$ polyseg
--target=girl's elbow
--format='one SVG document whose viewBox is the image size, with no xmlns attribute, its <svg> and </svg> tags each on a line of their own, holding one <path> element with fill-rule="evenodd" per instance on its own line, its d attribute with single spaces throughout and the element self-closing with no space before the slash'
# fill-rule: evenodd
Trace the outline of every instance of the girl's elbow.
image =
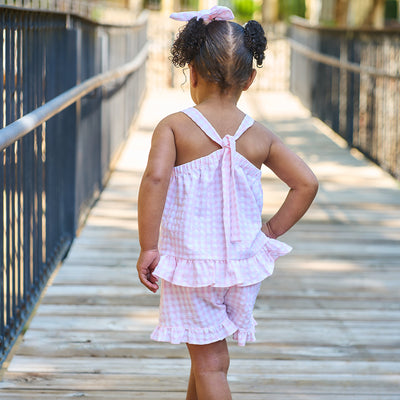
<svg viewBox="0 0 400 400">
<path fill-rule="evenodd" d="M 151 185 L 155 186 L 159 185 L 163 183 L 163 180 L 161 176 L 159 175 L 150 175 L 146 177 L 146 183 Z"/>
<path fill-rule="evenodd" d="M 161 171 L 151 170 L 150 171 L 146 171 L 143 176 L 142 181 L 146 184 L 152 185 L 156 186 L 164 183 L 167 179 L 165 175 L 166 174 Z"/>
<path fill-rule="evenodd" d="M 315 175 L 311 175 L 298 184 L 295 190 L 298 190 L 308 196 L 311 196 L 315 197 L 318 191 L 319 185 L 319 183 Z"/>
<path fill-rule="evenodd" d="M 313 174 L 310 179 L 310 184 L 317 192 L 319 185 L 319 183 L 317 177 Z"/>
<path fill-rule="evenodd" d="M 311 195 L 312 193 L 314 197 L 315 197 L 318 191 L 319 187 L 319 183 L 317 178 L 316 178 L 314 174 L 309 180 L 306 186 L 307 186 L 308 189 Z"/>
</svg>

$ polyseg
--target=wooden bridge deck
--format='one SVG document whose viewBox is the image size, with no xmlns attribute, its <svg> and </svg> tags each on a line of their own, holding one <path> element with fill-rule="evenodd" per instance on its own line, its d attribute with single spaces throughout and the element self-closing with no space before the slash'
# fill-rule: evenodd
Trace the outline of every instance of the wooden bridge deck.
<svg viewBox="0 0 400 400">
<path fill-rule="evenodd" d="M 320 180 L 321 187 L 315 204 L 304 220 L 283 238 L 296 249 L 277 263 L 276 273 L 264 283 L 254 312 L 258 322 L 256 343 L 240 348 L 233 343 L 230 347 L 232 361 L 229 379 L 235 400 L 281 400 L 296 399 L 319 400 L 400 400 L 400 190 L 398 184 L 379 169 L 331 139 L 328 130 L 313 118 L 287 93 L 251 93 L 242 100 L 242 107 L 257 119 L 270 126 L 310 163 Z M 189 95 L 178 90 L 149 94 L 130 140 L 108 185 L 43 299 L 0 384 L 0 399 L 64 399 L 78 397 L 94 399 L 184 399 L 189 366 L 185 346 L 150 342 L 149 335 L 156 322 L 158 298 L 140 286 L 136 278 L 135 261 L 138 254 L 136 197 L 152 130 L 161 116 L 189 105 Z M 266 171 L 263 177 L 265 193 L 265 215 L 270 214 L 284 197 L 285 188 Z"/>
</svg>

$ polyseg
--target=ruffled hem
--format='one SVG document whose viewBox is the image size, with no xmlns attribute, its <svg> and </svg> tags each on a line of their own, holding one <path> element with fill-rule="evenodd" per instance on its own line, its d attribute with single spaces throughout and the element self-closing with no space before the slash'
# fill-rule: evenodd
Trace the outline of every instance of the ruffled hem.
<svg viewBox="0 0 400 400">
<path fill-rule="evenodd" d="M 256 340 L 254 331 L 251 331 L 239 329 L 233 334 L 232 338 L 237 341 L 239 346 L 245 346 L 247 342 L 255 342 Z"/>
<path fill-rule="evenodd" d="M 212 343 L 226 338 L 232 335 L 232 338 L 237 341 L 239 346 L 245 346 L 246 342 L 253 342 L 257 339 L 255 337 L 254 326 L 251 330 L 238 329 L 234 323 L 227 318 L 219 326 L 200 329 L 196 328 L 173 327 L 157 326 L 151 334 L 151 339 L 156 341 L 165 342 L 169 342 L 173 344 L 187 343 L 200 345 Z"/>
<path fill-rule="evenodd" d="M 162 255 L 159 263 L 152 274 L 177 286 L 196 287 L 202 287 L 211 286 L 216 287 L 247 286 L 255 284 L 262 281 L 273 273 L 275 260 L 279 257 L 288 254 L 292 249 L 289 245 L 276 239 L 266 238 L 267 241 L 258 253 L 251 257 L 246 259 L 217 260 L 207 259 L 200 259 L 196 260 L 180 258 L 172 255 Z"/>
</svg>

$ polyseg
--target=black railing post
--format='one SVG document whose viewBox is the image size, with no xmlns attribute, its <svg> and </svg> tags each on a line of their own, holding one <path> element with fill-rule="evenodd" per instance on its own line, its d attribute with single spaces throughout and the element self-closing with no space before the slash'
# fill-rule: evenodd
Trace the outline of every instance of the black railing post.
<svg viewBox="0 0 400 400">
<path fill-rule="evenodd" d="M 67 129 L 70 133 L 70 137 L 66 141 L 65 136 L 60 138 L 67 151 L 61 156 L 69 159 L 65 160 L 67 167 L 65 173 L 65 179 L 68 181 L 67 190 L 63 192 L 64 196 L 64 205 L 71 205 L 64 207 L 66 213 L 65 218 L 66 232 L 73 238 L 78 227 L 78 219 L 77 212 L 78 208 L 76 200 L 76 158 L 78 115 L 80 107 L 75 103 L 60 114 L 57 118 L 61 118 L 61 122 L 64 127 L 59 134 Z M 68 27 L 65 35 L 66 57 L 71 57 L 68 68 L 63 70 L 68 83 L 67 87 L 72 87 L 78 83 L 78 66 L 77 51 L 76 47 L 78 39 L 76 30 Z"/>
<path fill-rule="evenodd" d="M 0 246 L 0 299 L 5 299 L 5 283 L 4 278 L 5 274 L 4 253 L 4 247 L 6 243 L 4 213 L 4 202 L 0 200 L 0 225 L 1 229 Z M 4 354 L 5 350 L 5 321 L 6 313 L 5 304 L 3 303 L 0 310 L 0 354 Z M 5 159 L 4 161 L 5 153 L 3 150 L 0 154 L 0 187 L 2 188 L 1 193 L 3 199 L 4 197 L 4 193 L 5 181 L 4 177 L 5 171 Z M 6 71 L 3 70 L 4 59 L 3 58 L 3 46 L 0 52 L 0 69 L 1 73 L 0 82 L 0 93 L 2 99 L 5 87 L 4 89 L 4 79 Z M 5 126 L 5 117 L 1 109 L 0 116 L 0 129 Z M 5 29 L 1 28 L 0 31 L 0 43 L 5 43 Z M 5 27 L 5 14 L 0 14 L 0 21 L 1 27 Z"/>
<path fill-rule="evenodd" d="M 0 201 L 0 222 L 2 230 L 0 241 L 0 299 L 5 299 L 5 283 L 4 281 L 5 271 L 4 256 L 3 258 L 4 250 L 5 239 L 4 228 L 5 224 L 4 217 L 4 205 L 3 201 Z M 6 335 L 5 334 L 5 304 L 1 302 L 0 317 L 0 354 L 3 355 L 6 349 L 5 342 Z M 4 178 L 4 164 L 5 166 L 4 157 L 4 151 L 0 153 L 0 187 L 4 188 L 5 179 Z M 2 189 L 2 196 L 4 192 Z"/>
</svg>

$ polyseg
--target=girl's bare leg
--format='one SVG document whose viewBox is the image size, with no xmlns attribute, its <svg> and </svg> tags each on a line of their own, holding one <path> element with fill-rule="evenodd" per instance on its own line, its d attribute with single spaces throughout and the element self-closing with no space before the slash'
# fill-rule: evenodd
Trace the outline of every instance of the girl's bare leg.
<svg viewBox="0 0 400 400">
<path fill-rule="evenodd" d="M 229 355 L 226 340 L 222 340 L 217 342 L 205 345 L 197 345 L 187 344 L 191 359 L 192 365 L 192 371 L 195 383 L 194 385 L 197 396 L 193 400 L 232 400 L 231 394 L 227 380 L 227 374 L 229 367 Z M 192 400 L 191 397 L 186 398 Z"/>
<path fill-rule="evenodd" d="M 198 400 L 196 388 L 195 378 L 194 376 L 193 369 L 191 368 L 189 381 L 187 393 L 186 400 Z"/>
</svg>

